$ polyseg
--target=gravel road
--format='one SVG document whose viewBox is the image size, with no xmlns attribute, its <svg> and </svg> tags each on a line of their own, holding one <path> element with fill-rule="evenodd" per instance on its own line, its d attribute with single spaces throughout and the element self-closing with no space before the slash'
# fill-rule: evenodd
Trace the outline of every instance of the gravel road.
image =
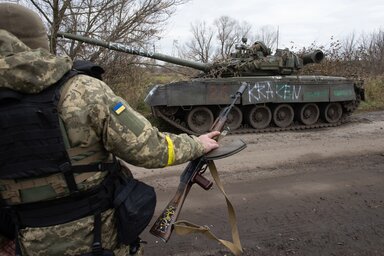
<svg viewBox="0 0 384 256">
<path fill-rule="evenodd" d="M 236 209 L 240 234 L 245 255 L 384 255 L 384 111 L 355 114 L 349 123 L 339 127 L 307 131 L 241 135 L 229 135 L 226 140 L 242 139 L 248 147 L 236 155 L 216 161 L 225 189 Z M 202 225 L 207 225 L 218 237 L 230 240 L 230 231 L 227 221 L 225 200 L 216 187 L 207 192 L 194 185 L 187 199 L 180 217 Z M 141 238 L 149 242 L 145 247 L 145 255 L 231 255 L 228 251 L 216 242 L 199 235 L 179 236 L 174 233 L 169 242 L 165 244 L 146 230 Z M 158 201 L 155 217 L 161 212 L 176 191 L 179 175 L 185 166 L 181 165 L 163 169 L 146 169 L 131 167 L 135 176 L 154 186 L 158 195 Z"/>
</svg>

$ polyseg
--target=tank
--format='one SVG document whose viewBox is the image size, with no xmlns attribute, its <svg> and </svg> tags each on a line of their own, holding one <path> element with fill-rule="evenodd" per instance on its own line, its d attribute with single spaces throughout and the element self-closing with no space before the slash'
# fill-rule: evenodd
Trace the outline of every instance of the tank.
<svg viewBox="0 0 384 256">
<path fill-rule="evenodd" d="M 232 133 L 246 133 L 306 129 L 336 126 L 346 122 L 349 115 L 355 111 L 364 96 L 363 81 L 350 79 L 344 77 L 311 75 L 298 75 L 297 73 L 304 65 L 320 63 L 324 58 L 324 53 L 319 50 L 300 55 L 286 49 L 277 49 L 273 55 L 263 42 L 258 41 L 249 46 L 244 38 L 241 44 L 236 46 L 236 51 L 227 59 L 212 63 L 201 63 L 168 56 L 163 54 L 136 49 L 123 44 L 106 42 L 66 33 L 58 32 L 59 36 L 105 47 L 114 50 L 142 56 L 196 69 L 201 71 L 201 75 L 192 79 L 154 86 L 145 98 L 145 102 L 151 107 L 154 116 L 164 120 L 178 129 L 191 134 L 201 134 L 207 132 L 222 109 L 231 102 L 230 96 L 236 92 L 240 85 L 247 84 L 246 90 L 231 112 L 228 119 L 228 127 Z"/>
</svg>

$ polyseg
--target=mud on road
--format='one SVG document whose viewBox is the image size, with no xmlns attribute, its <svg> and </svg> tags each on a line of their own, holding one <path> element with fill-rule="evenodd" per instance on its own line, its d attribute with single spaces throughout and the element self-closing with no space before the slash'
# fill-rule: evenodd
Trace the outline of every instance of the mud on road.
<svg viewBox="0 0 384 256">
<path fill-rule="evenodd" d="M 245 255 L 384 255 L 384 112 L 373 112 L 353 116 L 351 122 L 340 127 L 300 132 L 289 132 L 269 134 L 235 135 L 225 138 L 229 140 L 242 139 L 248 144 L 247 148 L 236 155 L 229 158 L 216 161 L 225 189 L 236 209 L 240 234 Z M 227 220 L 225 200 L 216 187 L 207 192 L 194 185 L 185 203 L 180 217 L 201 225 L 207 225 L 218 237 L 230 240 L 230 230 Z M 229 251 L 216 242 L 199 235 L 179 236 L 174 234 L 166 245 L 159 239 L 149 234 L 148 228 L 141 237 L 149 243 L 145 247 L 145 255 L 230 255 Z M 155 217 L 161 212 L 176 191 L 179 176 L 185 165 L 168 168 L 149 170 L 132 167 L 135 176 L 154 186 L 158 195 L 158 200 Z"/>
</svg>

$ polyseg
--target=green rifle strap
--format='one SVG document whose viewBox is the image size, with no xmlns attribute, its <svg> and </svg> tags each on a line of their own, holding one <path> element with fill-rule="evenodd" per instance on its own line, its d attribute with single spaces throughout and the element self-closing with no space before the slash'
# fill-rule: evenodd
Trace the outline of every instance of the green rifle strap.
<svg viewBox="0 0 384 256">
<path fill-rule="evenodd" d="M 216 184 L 224 196 L 226 200 L 227 207 L 228 213 L 228 217 L 231 228 L 232 238 L 233 242 L 232 242 L 217 238 L 210 230 L 208 226 L 200 226 L 184 220 L 177 221 L 173 224 L 174 230 L 177 234 L 182 235 L 193 233 L 201 233 L 210 239 L 217 241 L 229 249 L 235 256 L 241 255 L 243 251 L 239 235 L 236 216 L 234 208 L 228 197 L 220 180 L 214 161 L 209 161 L 208 164 L 211 174 Z"/>
</svg>

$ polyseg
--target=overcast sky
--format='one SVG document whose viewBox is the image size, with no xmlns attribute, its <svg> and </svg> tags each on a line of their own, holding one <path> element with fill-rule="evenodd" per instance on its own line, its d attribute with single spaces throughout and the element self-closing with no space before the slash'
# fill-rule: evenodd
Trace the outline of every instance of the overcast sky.
<svg viewBox="0 0 384 256">
<path fill-rule="evenodd" d="M 162 51 L 167 54 L 172 54 L 172 46 L 175 39 L 181 45 L 191 38 L 190 25 L 204 20 L 208 25 L 213 25 L 213 21 L 218 18 L 225 15 L 240 21 L 245 21 L 251 24 L 255 30 L 261 27 L 267 25 L 277 28 L 279 27 L 279 48 L 291 47 L 293 42 L 296 47 L 300 48 L 304 46 L 309 46 L 313 41 L 320 45 L 328 45 L 332 36 L 338 39 L 342 39 L 354 33 L 356 34 L 376 32 L 380 29 L 384 29 L 384 0 L 323 0 L 319 1 L 307 0 L 258 0 L 191 0 L 190 2 L 178 7 L 176 12 L 170 20 L 161 40 L 157 44 L 157 51 Z"/>
</svg>

